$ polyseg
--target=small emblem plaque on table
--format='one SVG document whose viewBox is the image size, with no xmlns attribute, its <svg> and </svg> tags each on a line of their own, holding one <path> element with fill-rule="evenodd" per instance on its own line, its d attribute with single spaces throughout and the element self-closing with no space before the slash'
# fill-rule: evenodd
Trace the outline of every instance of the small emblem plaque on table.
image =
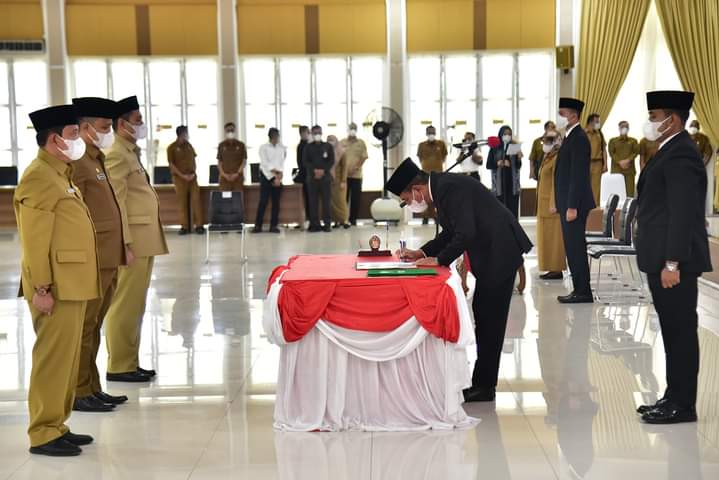
<svg viewBox="0 0 719 480">
<path fill-rule="evenodd" d="M 370 250 L 361 250 L 357 253 L 359 257 L 381 257 L 392 256 L 391 251 L 389 250 L 381 250 L 381 238 L 376 233 L 370 237 L 369 242 Z"/>
</svg>

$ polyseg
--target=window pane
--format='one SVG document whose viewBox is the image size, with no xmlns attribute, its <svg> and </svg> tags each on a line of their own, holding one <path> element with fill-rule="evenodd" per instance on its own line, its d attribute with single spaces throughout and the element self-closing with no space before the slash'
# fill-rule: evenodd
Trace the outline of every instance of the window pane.
<svg viewBox="0 0 719 480">
<path fill-rule="evenodd" d="M 154 61 L 149 64 L 150 85 L 151 99 L 153 105 L 180 105 L 181 101 L 180 84 L 180 65 L 178 61 Z"/>
<path fill-rule="evenodd" d="M 440 125 L 440 105 L 438 100 L 436 101 L 413 101 L 410 105 L 410 115 L 411 123 L 409 127 L 410 141 L 411 142 L 409 155 L 416 156 L 418 144 L 426 139 L 426 127 L 430 124 L 436 127 L 438 136 L 441 136 Z M 407 132 L 407 125 L 405 122 L 405 132 Z"/>
<path fill-rule="evenodd" d="M 489 55 L 481 57 L 482 67 L 482 89 L 483 97 L 487 99 L 498 98 L 512 98 L 512 93 L 513 59 L 511 55 Z"/>
<path fill-rule="evenodd" d="M 346 115 L 346 105 L 342 103 L 338 104 L 319 105 L 317 108 L 318 119 L 318 124 L 323 127 L 323 134 L 325 138 L 329 135 L 336 135 L 340 140 L 345 137 L 347 132 Z"/>
<path fill-rule="evenodd" d="M 375 102 L 382 103 L 384 77 L 383 76 L 383 59 L 378 57 L 361 57 L 351 59 L 352 77 L 352 91 L 353 101 L 360 103 Z"/>
<path fill-rule="evenodd" d="M 9 150 L 0 150 L 0 166 L 12 166 L 12 152 Z"/>
<path fill-rule="evenodd" d="M 17 61 L 14 65 L 15 95 L 17 104 L 38 107 L 46 107 L 48 103 L 47 71 L 45 62 L 40 61 Z"/>
<path fill-rule="evenodd" d="M 551 55 L 544 53 L 528 54 L 519 55 L 518 66 L 519 96 L 522 98 L 549 98 L 552 86 L 552 76 L 554 72 Z"/>
<path fill-rule="evenodd" d="M 456 143 L 461 142 L 465 132 L 472 132 L 477 134 L 476 125 L 476 113 L 477 109 L 474 100 L 465 100 L 463 101 L 448 101 L 446 106 L 447 112 L 447 139 L 452 143 Z"/>
<path fill-rule="evenodd" d="M 410 98 L 413 102 L 417 100 L 424 101 L 439 100 L 440 96 L 440 59 L 436 57 L 418 57 L 409 59 L 410 93 Z"/>
<path fill-rule="evenodd" d="M 446 94 L 448 100 L 468 100 L 476 98 L 477 80 L 477 61 L 475 56 L 459 56 L 455 57 L 448 57 L 445 62 L 446 84 L 447 91 Z"/>
<path fill-rule="evenodd" d="M 217 90 L 217 62 L 213 60 L 187 60 L 186 65 L 187 98 L 188 104 L 198 104 L 213 105 L 217 104 L 218 95 Z"/>
<path fill-rule="evenodd" d="M 347 94 L 347 82 L 346 61 L 343 59 L 318 59 L 315 63 L 317 99 L 321 103 L 342 103 L 346 102 Z"/>
<path fill-rule="evenodd" d="M 197 154 L 197 170 L 198 182 L 203 185 L 209 183 L 209 166 L 216 163 L 216 157 L 217 137 L 219 129 L 218 124 L 218 112 L 216 106 L 188 106 L 188 124 L 190 140 Z"/>
<path fill-rule="evenodd" d="M 7 62 L 0 62 L 0 104 L 8 104 L 9 100 L 9 88 L 8 69 Z"/>
<path fill-rule="evenodd" d="M 22 106 L 18 105 L 16 112 L 18 143 L 19 148 L 24 149 L 28 149 L 34 153 L 37 148 L 37 145 L 35 135 L 36 134 L 29 117 L 29 113 L 37 109 L 40 106 Z"/>
<path fill-rule="evenodd" d="M 174 142 L 176 138 L 175 127 L 181 124 L 181 111 L 180 107 L 172 106 L 153 106 L 152 110 L 153 120 L 152 124 L 154 129 L 153 139 L 156 150 L 155 155 L 155 161 L 154 165 L 167 165 L 167 159 L 166 150 L 170 143 Z M 152 164 L 146 164 L 147 167 Z"/>
<path fill-rule="evenodd" d="M 522 151 L 526 160 L 523 162 L 521 176 L 521 184 L 525 187 L 535 187 L 537 183 L 529 178 L 530 170 L 530 165 L 528 160 L 531 150 L 533 140 L 543 134 L 544 129 L 543 125 L 549 119 L 550 113 L 550 107 L 548 99 L 540 99 L 534 100 L 520 100 L 519 107 L 519 124 L 516 129 L 519 139 L 522 143 Z"/>
<path fill-rule="evenodd" d="M 275 102 L 275 70 L 274 61 L 269 59 L 254 59 L 243 61 L 243 74 L 245 101 L 246 104 L 270 104 Z"/>
<path fill-rule="evenodd" d="M 73 68 L 74 88 L 75 96 L 80 97 L 92 96 L 105 98 L 107 95 L 107 66 L 105 61 L 99 60 L 79 60 L 73 62 Z"/>
<path fill-rule="evenodd" d="M 113 97 L 116 101 L 131 96 L 136 95 L 141 105 L 145 103 L 144 86 L 144 68 L 142 62 L 136 61 L 113 61 L 111 67 L 112 77 Z"/>
<path fill-rule="evenodd" d="M 8 107 L 4 106 L 0 106 L 0 150 L 5 150 L 11 148 L 10 123 L 10 112 Z"/>
<path fill-rule="evenodd" d="M 488 136 L 497 135 L 501 126 L 506 124 L 510 125 L 512 121 L 512 104 L 511 100 L 484 100 L 482 108 L 482 119 L 483 135 Z"/>
<path fill-rule="evenodd" d="M 309 103 L 310 99 L 310 64 L 309 60 L 303 59 L 286 59 L 280 61 L 281 93 L 281 101 L 284 103 Z M 305 121 L 309 123 L 309 115 Z"/>
<path fill-rule="evenodd" d="M 284 138 L 283 143 L 288 146 L 286 166 L 288 172 L 297 167 L 296 146 L 299 141 L 298 125 L 310 125 L 311 115 L 309 105 L 299 104 L 293 105 L 283 105 L 282 110 L 282 124 L 280 128 Z M 290 179 L 288 174 L 286 177 L 289 182 Z"/>
</svg>

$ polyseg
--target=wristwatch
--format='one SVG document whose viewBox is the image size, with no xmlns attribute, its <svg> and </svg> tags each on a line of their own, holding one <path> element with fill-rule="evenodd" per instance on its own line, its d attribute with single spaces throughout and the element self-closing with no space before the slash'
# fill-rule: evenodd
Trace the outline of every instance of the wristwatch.
<svg viewBox="0 0 719 480">
<path fill-rule="evenodd" d="M 44 286 L 36 287 L 35 290 L 36 293 L 41 296 L 45 296 L 49 294 L 50 292 L 50 286 L 48 285 L 49 286 Z"/>
<path fill-rule="evenodd" d="M 674 272 L 678 271 L 678 266 L 679 268 L 678 262 L 667 261 L 666 263 L 665 261 L 665 266 L 666 270 L 670 272 Z"/>
</svg>

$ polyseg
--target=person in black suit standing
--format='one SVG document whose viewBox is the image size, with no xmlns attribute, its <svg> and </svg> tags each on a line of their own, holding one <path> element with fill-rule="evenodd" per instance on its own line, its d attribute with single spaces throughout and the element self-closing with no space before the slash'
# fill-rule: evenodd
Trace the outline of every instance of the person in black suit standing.
<svg viewBox="0 0 719 480">
<path fill-rule="evenodd" d="M 425 173 L 410 159 L 406 159 L 395 171 L 386 184 L 387 190 L 399 196 L 413 213 L 422 213 L 431 206 L 436 207 L 442 231 L 418 250 L 403 250 L 397 254 L 405 260 L 416 261 L 417 265 L 439 265 L 448 266 L 464 253 L 468 255 L 471 269 L 477 280 L 472 306 L 475 318 L 478 358 L 474 367 L 472 386 L 464 391 L 465 401 L 494 401 L 501 353 L 517 269 L 523 264 L 523 254 L 529 252 L 533 245 L 513 215 L 483 184 L 468 176 L 450 173 Z"/>
<path fill-rule="evenodd" d="M 699 357 L 697 304 L 698 300 L 698 276 L 712 270 L 705 220 L 705 202 L 707 190 L 707 174 L 699 151 L 685 128 L 693 101 L 694 93 L 677 91 L 657 91 L 646 93 L 649 118 L 644 130 L 646 138 L 659 144 L 658 152 L 641 173 L 638 185 L 638 201 L 636 242 L 639 269 L 646 273 L 655 308 L 659 318 L 665 350 L 667 390 L 657 404 L 640 406 L 638 410 L 644 422 L 654 424 L 667 424 L 696 421 L 697 378 L 699 370 Z"/>
<path fill-rule="evenodd" d="M 579 124 L 580 116 L 585 104 L 579 100 L 571 98 L 560 98 L 557 128 L 565 131 L 565 139 L 559 151 L 555 169 L 555 195 L 556 209 L 560 216 L 563 237 L 567 258 L 573 281 L 573 291 L 568 295 L 558 297 L 558 302 L 572 304 L 594 302 L 590 284 L 590 273 L 586 249 L 586 224 L 589 212 L 596 206 L 593 198 L 590 176 L 591 145 L 586 134 Z"/>
</svg>

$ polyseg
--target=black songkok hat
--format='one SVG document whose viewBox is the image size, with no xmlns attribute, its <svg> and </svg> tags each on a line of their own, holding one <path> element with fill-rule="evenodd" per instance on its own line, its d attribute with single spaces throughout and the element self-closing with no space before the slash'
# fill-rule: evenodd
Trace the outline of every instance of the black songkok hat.
<svg viewBox="0 0 719 480">
<path fill-rule="evenodd" d="M 92 117 L 110 119 L 115 118 L 117 107 L 117 105 L 115 101 L 103 98 L 95 97 L 84 97 L 82 98 L 74 98 L 72 101 L 77 111 L 78 117 Z"/>
<path fill-rule="evenodd" d="M 124 99 L 120 100 L 116 102 L 116 107 L 115 118 L 118 118 L 126 114 L 139 109 L 139 104 L 136 96 L 131 96 Z"/>
<path fill-rule="evenodd" d="M 407 187 L 421 172 L 421 171 L 411 158 L 407 158 L 397 167 L 389 179 L 386 184 L 386 189 L 395 195 L 399 196 Z"/>
<path fill-rule="evenodd" d="M 679 91 L 653 91 L 646 94 L 648 110 L 668 109 L 671 110 L 687 111 L 691 110 L 695 94 L 693 92 Z"/>
<path fill-rule="evenodd" d="M 59 106 L 54 106 L 35 111 L 29 114 L 32 123 L 34 128 L 38 132 L 52 128 L 61 127 L 78 124 L 78 118 L 76 110 L 73 105 L 61 105 Z"/>
<path fill-rule="evenodd" d="M 561 97 L 559 101 L 559 108 L 573 109 L 579 113 L 580 115 L 583 110 L 585 105 L 582 101 L 574 98 L 566 97 Z"/>
</svg>

